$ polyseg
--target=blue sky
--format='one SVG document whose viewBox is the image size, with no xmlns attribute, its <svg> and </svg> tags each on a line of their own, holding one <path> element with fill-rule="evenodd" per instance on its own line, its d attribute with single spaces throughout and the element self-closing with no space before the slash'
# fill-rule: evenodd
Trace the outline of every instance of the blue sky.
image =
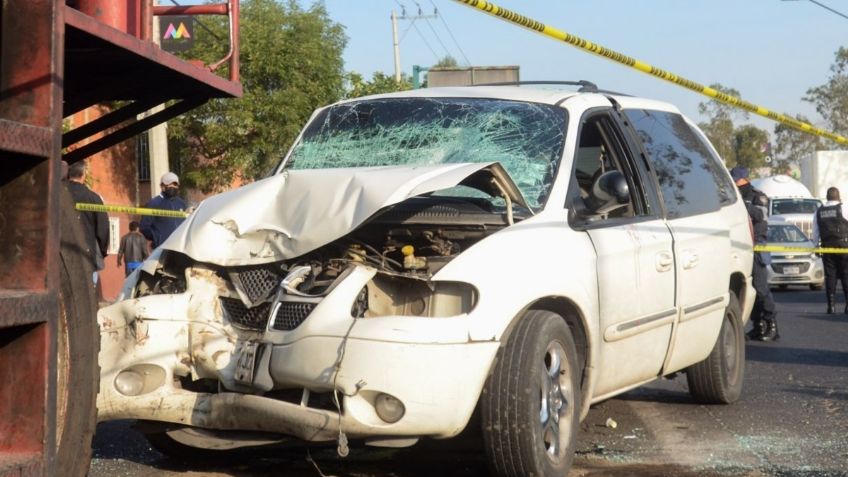
<svg viewBox="0 0 848 477">
<path fill-rule="evenodd" d="M 590 0 L 499 0 L 494 3 L 702 84 L 720 83 L 738 89 L 745 100 L 785 114 L 805 113 L 815 123 L 822 121 L 812 105 L 801 100 L 808 88 L 825 83 L 836 50 L 848 40 L 848 20 L 805 0 Z M 412 28 L 409 20 L 399 20 L 401 69 L 410 75 L 413 65 L 430 66 L 448 52 L 463 64 L 465 60 L 445 27 L 446 22 L 468 60 L 477 66 L 520 65 L 522 80 L 590 80 L 605 89 L 672 102 L 695 121 L 701 121 L 696 106 L 708 98 L 508 23 L 451 0 L 400 0 L 324 0 L 331 17 L 346 28 L 348 43 L 344 56 L 346 68 L 368 76 L 376 71 L 394 72 L 390 14 L 405 5 L 407 15 L 417 14 L 419 4 L 423 13 L 430 15 L 436 6 L 442 19 L 418 20 Z M 848 1 L 819 0 L 842 13 L 848 12 Z M 753 115 L 751 122 L 772 132 L 775 123 Z M 300 0 L 306 6 L 312 1 Z"/>
</svg>

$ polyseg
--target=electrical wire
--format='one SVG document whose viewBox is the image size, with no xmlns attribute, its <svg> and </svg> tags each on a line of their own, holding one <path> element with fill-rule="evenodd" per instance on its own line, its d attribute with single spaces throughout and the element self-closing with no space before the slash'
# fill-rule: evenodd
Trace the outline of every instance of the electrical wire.
<svg viewBox="0 0 848 477">
<path fill-rule="evenodd" d="M 472 64 L 461 47 L 459 43 L 456 39 L 447 23 L 444 18 L 438 10 L 433 0 L 429 1 L 433 5 L 436 16 L 441 20 L 445 28 L 465 61 L 467 67 Z"/>
<path fill-rule="evenodd" d="M 439 43 L 445 51 L 447 56 L 450 57 L 454 57 L 442 41 L 440 37 L 434 28 L 429 20 L 430 19 L 425 18 L 425 21 L 435 37 Z"/>
<path fill-rule="evenodd" d="M 432 48 L 427 40 L 418 28 L 417 25 L 413 25 L 416 31 L 421 38 L 425 45 L 430 50 L 434 57 L 436 61 L 437 62 L 438 62 L 440 58 L 433 48 Z"/>
</svg>

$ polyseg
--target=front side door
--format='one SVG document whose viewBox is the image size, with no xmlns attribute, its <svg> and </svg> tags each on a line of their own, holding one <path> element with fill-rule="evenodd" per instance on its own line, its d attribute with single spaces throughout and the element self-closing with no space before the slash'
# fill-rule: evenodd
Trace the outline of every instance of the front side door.
<svg viewBox="0 0 848 477">
<path fill-rule="evenodd" d="M 643 182 L 645 171 L 636 164 L 610 109 L 590 112 L 582 121 L 574 175 L 572 183 L 580 186 L 569 194 L 572 201 L 585 199 L 595 181 L 605 172 L 617 170 L 626 176 L 631 196 L 630 203 L 604 215 L 580 217 L 572 220 L 572 227 L 586 231 L 596 250 L 600 321 L 600 366 L 594 396 L 599 397 L 658 376 L 667 353 L 673 323 L 677 315 L 675 304 L 675 265 L 672 236 L 661 215 L 655 191 L 646 188 Z"/>
</svg>

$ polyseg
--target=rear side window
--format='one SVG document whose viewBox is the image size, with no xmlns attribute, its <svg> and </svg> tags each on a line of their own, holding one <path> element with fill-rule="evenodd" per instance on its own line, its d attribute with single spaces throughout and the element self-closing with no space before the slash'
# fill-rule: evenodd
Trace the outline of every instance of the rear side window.
<svg viewBox="0 0 848 477">
<path fill-rule="evenodd" d="M 735 196 L 734 187 L 727 175 L 725 168 L 681 115 L 662 111 L 644 110 L 624 110 L 643 143 L 659 182 L 665 207 L 669 218 L 676 218 L 701 214 L 718 210 L 722 205 L 733 202 Z"/>
</svg>

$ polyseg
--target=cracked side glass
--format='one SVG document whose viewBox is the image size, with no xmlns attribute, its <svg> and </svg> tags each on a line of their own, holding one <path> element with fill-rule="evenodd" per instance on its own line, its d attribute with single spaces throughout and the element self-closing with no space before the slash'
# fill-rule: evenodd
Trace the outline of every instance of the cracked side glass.
<svg viewBox="0 0 848 477">
<path fill-rule="evenodd" d="M 455 98 L 388 98 L 344 103 L 325 109 L 310 123 L 293 149 L 285 168 L 301 169 L 466 163 L 500 162 L 534 210 L 542 207 L 550 191 L 562 153 L 566 124 L 566 114 L 563 109 L 549 105 L 506 100 Z M 455 187 L 449 194 L 465 196 L 480 192 Z"/>
</svg>

